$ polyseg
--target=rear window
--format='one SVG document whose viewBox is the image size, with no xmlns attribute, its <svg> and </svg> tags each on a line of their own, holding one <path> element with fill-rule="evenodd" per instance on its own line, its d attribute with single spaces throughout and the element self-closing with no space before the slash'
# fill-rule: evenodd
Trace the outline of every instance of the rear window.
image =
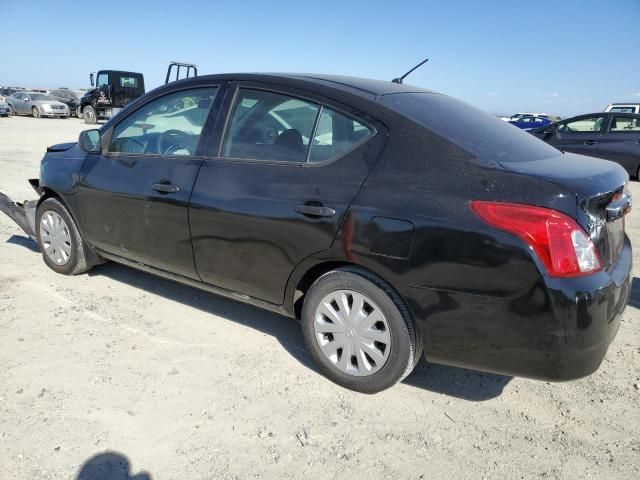
<svg viewBox="0 0 640 480">
<path fill-rule="evenodd" d="M 559 151 L 525 131 L 463 102 L 441 94 L 423 93 L 401 93 L 382 96 L 380 102 L 391 109 L 405 116 L 465 150 L 475 157 L 498 162 L 524 162 L 557 156 Z"/>
</svg>

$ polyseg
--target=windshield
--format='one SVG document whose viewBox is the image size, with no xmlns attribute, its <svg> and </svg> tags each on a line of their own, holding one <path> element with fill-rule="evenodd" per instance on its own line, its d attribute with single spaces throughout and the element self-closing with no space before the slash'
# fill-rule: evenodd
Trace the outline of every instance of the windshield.
<svg viewBox="0 0 640 480">
<path fill-rule="evenodd" d="M 38 101 L 53 101 L 53 99 L 49 96 L 44 94 L 34 93 L 32 94 L 28 94 L 31 99 L 31 100 Z"/>
<path fill-rule="evenodd" d="M 465 150 L 475 157 L 500 162 L 524 162 L 557 156 L 559 151 L 528 133 L 514 126 L 463 102 L 441 94 L 425 93 L 401 93 L 382 96 L 380 102 L 389 108 L 407 117 Z"/>
</svg>

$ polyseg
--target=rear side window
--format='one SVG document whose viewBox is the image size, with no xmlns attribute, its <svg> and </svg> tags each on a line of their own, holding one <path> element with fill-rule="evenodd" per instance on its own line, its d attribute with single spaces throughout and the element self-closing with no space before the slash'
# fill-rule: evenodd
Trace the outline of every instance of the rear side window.
<svg viewBox="0 0 640 480">
<path fill-rule="evenodd" d="M 557 156 L 559 151 L 528 133 L 496 117 L 460 101 L 441 94 L 416 92 L 384 95 L 380 100 L 382 104 L 415 122 L 463 149 L 477 158 L 499 162 L 524 162 Z"/>
<path fill-rule="evenodd" d="M 614 116 L 612 120 L 610 128 L 610 132 L 618 133 L 623 132 L 631 132 L 636 133 L 640 132 L 640 117 L 636 118 L 632 117 L 620 116 Z"/>
<path fill-rule="evenodd" d="M 593 117 L 585 117 L 569 122 L 563 122 L 558 125 L 557 132 L 566 134 L 579 133 L 592 133 L 601 131 L 604 123 L 605 117 L 603 116 L 595 116 Z"/>
<path fill-rule="evenodd" d="M 314 163 L 325 161 L 340 155 L 353 148 L 364 141 L 371 136 L 373 132 L 370 128 L 356 120 L 334 111 L 328 108 L 323 107 L 314 136 L 309 156 L 309 162 Z"/>
</svg>

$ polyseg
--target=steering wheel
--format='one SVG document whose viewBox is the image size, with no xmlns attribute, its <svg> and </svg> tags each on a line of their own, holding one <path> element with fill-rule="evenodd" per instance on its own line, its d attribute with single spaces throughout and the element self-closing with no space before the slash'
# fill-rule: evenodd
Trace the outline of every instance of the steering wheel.
<svg viewBox="0 0 640 480">
<path fill-rule="evenodd" d="M 119 139 L 114 142 L 117 146 L 118 150 L 116 151 L 123 153 L 133 153 L 131 154 L 144 153 L 145 151 L 145 145 L 133 138 L 125 137 L 126 138 Z"/>
<path fill-rule="evenodd" d="M 157 138 L 156 151 L 162 154 L 172 154 L 182 149 L 189 151 L 188 145 L 190 140 L 188 134 L 182 131 L 174 129 L 170 129 L 160 134 Z"/>
</svg>

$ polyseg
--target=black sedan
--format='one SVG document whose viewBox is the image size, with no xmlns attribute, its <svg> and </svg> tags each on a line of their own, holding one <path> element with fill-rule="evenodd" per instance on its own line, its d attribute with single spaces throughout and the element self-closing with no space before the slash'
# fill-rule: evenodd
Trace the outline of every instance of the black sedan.
<svg viewBox="0 0 640 480">
<path fill-rule="evenodd" d="M 45 264 L 60 274 L 80 274 L 107 259 L 300 319 L 305 343 L 324 375 L 345 387 L 370 394 L 388 388 L 409 374 L 423 353 L 433 362 L 553 380 L 573 379 L 596 371 L 618 329 L 630 290 L 631 246 L 623 225 L 632 200 L 626 190 L 628 174 L 617 164 L 561 152 L 513 126 L 445 95 L 398 83 L 321 75 L 237 74 L 205 76 L 173 82 L 142 96 L 98 130 L 83 131 L 78 142 L 50 146 L 42 162 L 40 179 L 31 181 L 41 198 L 26 203 L 26 212 L 4 198 L 0 206 L 37 239 Z"/>
<path fill-rule="evenodd" d="M 48 94 L 56 100 L 67 105 L 69 107 L 70 115 L 77 116 L 77 110 L 80 104 L 79 97 L 74 91 L 67 88 L 62 88 L 53 90 Z"/>
<path fill-rule="evenodd" d="M 570 118 L 536 130 L 531 133 L 562 151 L 571 152 L 614 161 L 623 166 L 630 176 L 640 177 L 640 114 L 608 112 L 588 114 Z"/>
</svg>

